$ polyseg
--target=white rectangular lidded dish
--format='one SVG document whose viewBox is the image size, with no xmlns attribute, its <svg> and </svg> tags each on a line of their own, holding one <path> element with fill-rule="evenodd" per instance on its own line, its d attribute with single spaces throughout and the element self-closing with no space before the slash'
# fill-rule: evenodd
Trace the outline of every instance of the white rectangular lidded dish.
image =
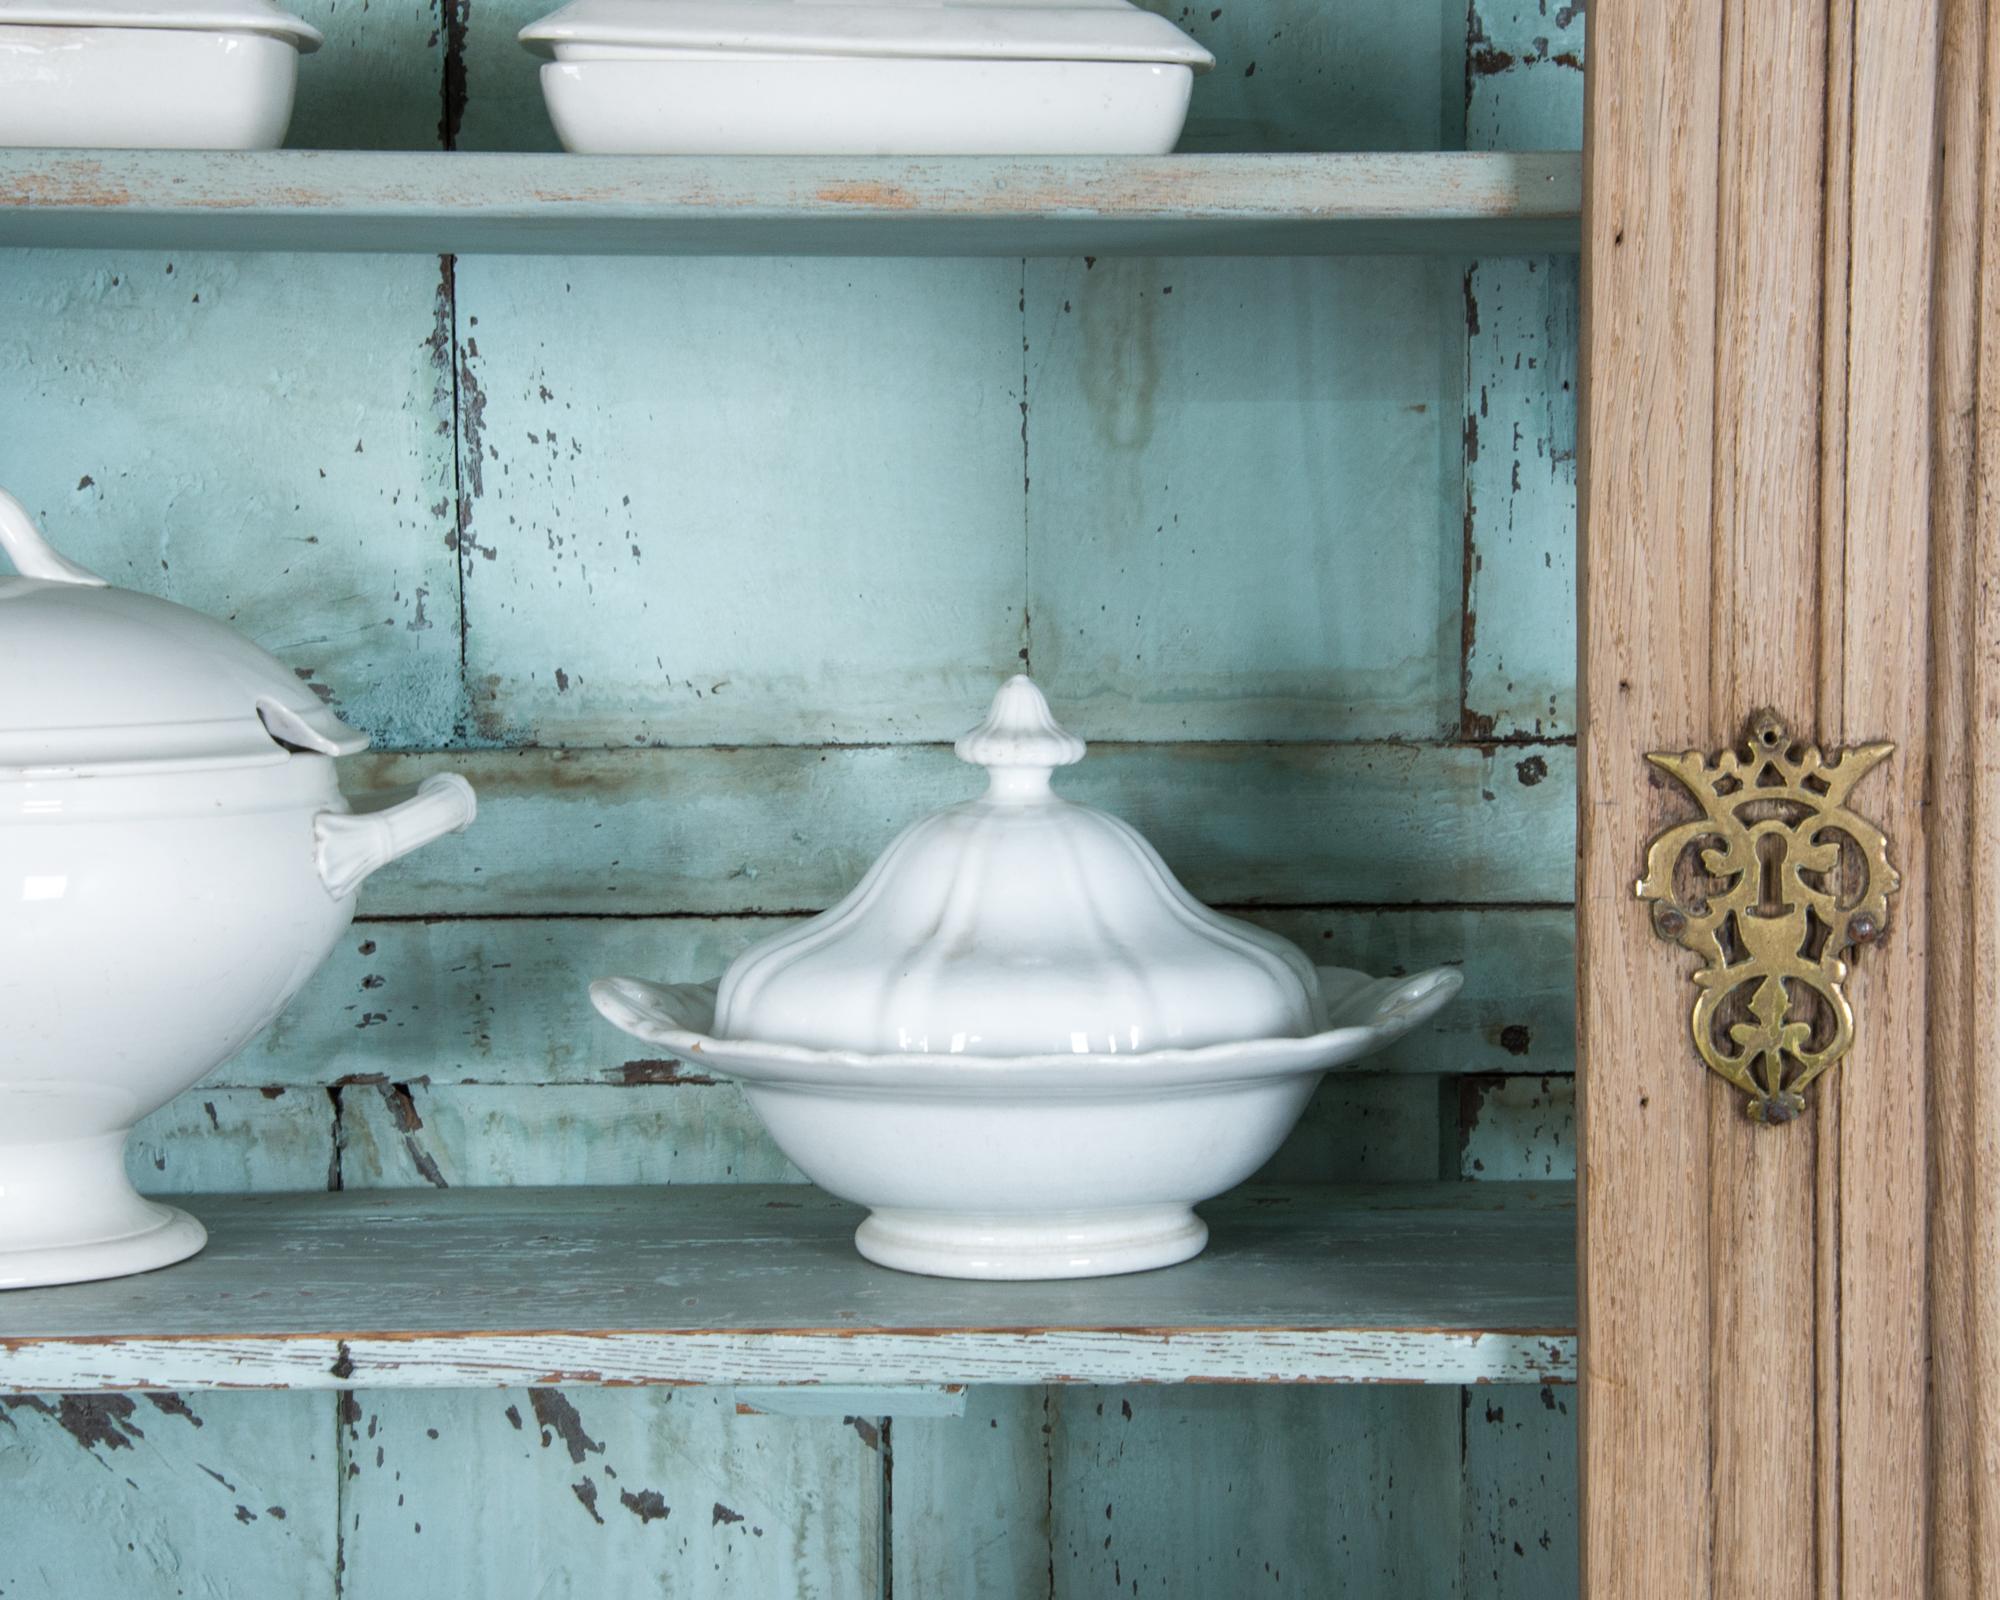
<svg viewBox="0 0 2000 1600">
<path fill-rule="evenodd" d="M 1124 0 L 876 0 L 856 5 L 814 0 L 574 0 L 521 32 L 522 44 L 548 59 L 540 75 L 552 121 L 566 149 L 592 153 L 720 155 L 727 154 L 979 155 L 1164 154 L 1174 147 L 1184 126 L 1194 75 L 1213 67 L 1213 56 L 1173 24 Z"/>
<path fill-rule="evenodd" d="M 0 0 L 0 147 L 270 149 L 283 145 L 294 107 L 298 56 L 317 49 L 324 40 L 317 29 L 264 0 Z"/>
</svg>

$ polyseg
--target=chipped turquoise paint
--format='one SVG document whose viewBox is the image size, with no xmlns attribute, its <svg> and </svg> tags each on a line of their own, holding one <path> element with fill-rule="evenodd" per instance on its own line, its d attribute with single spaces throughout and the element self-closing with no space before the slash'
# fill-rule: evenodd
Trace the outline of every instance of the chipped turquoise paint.
<svg viewBox="0 0 2000 1600">
<path fill-rule="evenodd" d="M 115 578 L 230 616 L 395 751 L 458 751 L 488 800 L 480 831 L 372 887 L 365 920 L 300 1006 L 248 1055 L 147 1123 L 132 1147 L 134 1176 L 159 1192 L 430 1183 L 688 1182 L 792 1177 L 728 1085 L 674 1082 L 588 1015 L 573 979 L 600 966 L 706 976 L 782 914 L 827 904 L 909 816 L 964 789 L 940 745 L 1022 651 L 1099 749 L 1072 789 L 1144 826 L 1199 892 L 1257 913 L 1328 958 L 1389 966 L 1462 958 L 1470 984 L 1456 1015 L 1372 1076 L 1329 1083 L 1275 1167 L 1285 1177 L 1561 1176 L 1574 1167 L 1570 1100 L 1575 279 L 1573 264 L 1497 260 L 545 261 L 18 252 L 0 280 L 0 473 L 70 550 Z M 722 1391 L 226 1396 L 0 1407 L 0 1595 L 78 1592 L 458 1600 L 531 1580 L 549 1595 L 829 1595 L 1088 1594 L 1185 1581 L 1209 1592 L 1555 1598 L 1575 1592 L 1575 1438 L 1567 1390 L 974 1391 L 961 1418 L 742 1417 Z M 1582 12 L 1552 0 L 1254 0 L 1165 10 L 1217 51 L 1186 141 L 1200 150 L 1573 147 L 1580 122 Z M 329 49 L 305 63 L 296 144 L 332 148 L 550 149 L 531 61 L 511 38 L 542 0 L 317 0 Z M 437 765 L 392 755 L 352 764 L 356 792 Z M 105 1535 L 82 1552 L 64 1527 L 81 1514 Z"/>
<path fill-rule="evenodd" d="M 322 49 L 300 60 L 297 105 L 287 144 L 301 149 L 439 149 L 445 120 L 446 29 L 442 14 L 455 0 L 293 0 L 288 8 L 316 25 L 326 37 Z"/>
<path fill-rule="evenodd" d="M 216 1394 L 186 1396 L 106 1395 L 0 1397 L 0 1594 L 11 1600 L 100 1596 L 152 1600 L 198 1594 L 217 1600 L 331 1600 L 339 1591 L 339 1510 L 333 1396 L 325 1394 Z"/>
<path fill-rule="evenodd" d="M 487 259 L 460 262 L 455 295 L 463 333 L 461 463 L 469 494 L 463 550 L 467 605 L 466 668 L 482 743 L 558 745 L 854 742 L 954 736 L 1019 657 L 1023 643 L 1019 263 L 998 261 Z"/>
<path fill-rule="evenodd" d="M 1248 3 L 1140 0 L 1200 40 L 1217 58 L 1216 69 L 1199 82 L 1180 149 L 1191 151 L 1455 149 L 1461 142 L 1464 122 L 1459 93 L 1467 32 L 1464 0 L 1372 0 L 1331 5 L 1324 0 L 1252 0 Z"/>
<path fill-rule="evenodd" d="M 441 314 L 437 263 L 402 257 L 124 255 L 117 253 L 16 252 L 0 281 L 0 480 L 33 511 L 57 546 L 106 577 L 223 616 L 270 648 L 357 723 L 391 746 L 434 743 L 460 716 L 457 561 L 453 549 L 449 370 L 436 356 Z M 341 307 L 338 338 L 323 330 Z"/>
<path fill-rule="evenodd" d="M 1029 261 L 1023 287 L 1029 408 L 1023 436 L 1032 663 L 1070 726 L 1092 739 L 1434 739 L 1455 730 L 1460 586 L 1456 404 L 1464 360 L 1455 265 L 1421 258 L 1386 272 L 1379 261 L 1352 258 L 1147 260 Z"/>
<path fill-rule="evenodd" d="M 339 1449 L 347 1469 L 346 1595 L 399 1597 L 424 1592 L 472 1596 L 533 1595 L 551 1600 L 628 1600 L 681 1594 L 864 1600 L 878 1594 L 884 1481 L 879 1427 L 822 1419 L 740 1415 L 724 1390 L 536 1390 L 358 1395 L 343 1410 Z"/>
<path fill-rule="evenodd" d="M 1464 730 L 1470 737 L 1545 737 L 1575 732 L 1576 390 L 1579 304 L 1578 262 L 1572 257 L 1477 261 L 1466 272 L 1465 519 L 1467 553 Z M 1576 148 L 1581 138 L 1584 7 L 1555 0 L 1473 0 L 1466 93 L 1468 147 L 1501 150 Z"/>
<path fill-rule="evenodd" d="M 365 915 L 780 913 L 823 908 L 846 892 L 899 830 L 932 808 L 976 796 L 984 780 L 941 745 L 559 752 L 540 750 L 463 753 L 455 763 L 482 795 L 478 831 L 443 841 L 379 873 L 361 893 Z M 1146 835 L 1193 893 L 1222 906 L 1566 903 L 1572 891 L 1574 749 L 1567 747 L 1149 743 L 1099 746 L 1058 781 L 1062 794 L 1119 813 Z M 434 756 L 357 756 L 347 766 L 357 793 L 407 786 L 438 766 Z"/>
</svg>

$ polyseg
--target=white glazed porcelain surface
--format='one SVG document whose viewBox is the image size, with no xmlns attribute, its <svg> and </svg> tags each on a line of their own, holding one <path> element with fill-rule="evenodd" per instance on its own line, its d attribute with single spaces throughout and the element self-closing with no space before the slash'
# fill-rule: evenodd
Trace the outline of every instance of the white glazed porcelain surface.
<svg viewBox="0 0 2000 1600">
<path fill-rule="evenodd" d="M 1193 75 L 1214 66 L 1211 54 L 1166 19 L 1122 0 L 988 0 L 984 3 L 907 0 L 894 4 L 827 4 L 782 0 L 577 0 L 520 34 L 528 49 L 553 58 L 541 73 L 550 116 L 566 149 L 598 153 L 946 155 L 1162 154 L 1172 150 L 1185 123 Z"/>
<path fill-rule="evenodd" d="M 823 1188 L 872 1208 L 856 1244 L 869 1259 L 905 1270 L 985 1279 L 1084 1276 L 1167 1265 L 1199 1252 L 1206 1234 L 1190 1207 L 1250 1176 L 1283 1142 L 1324 1071 L 1374 1051 L 1428 1018 L 1459 989 L 1460 975 L 1444 968 L 1393 981 L 1312 966 L 1288 942 L 1199 906 L 1129 826 L 1054 795 L 1051 771 L 1084 755 L 1027 678 L 1013 679 L 957 750 L 989 771 L 987 794 L 919 821 L 892 844 L 853 893 L 827 913 L 745 951 L 717 984 L 678 986 L 611 978 L 592 985 L 596 1007 L 617 1026 L 688 1063 L 738 1079 L 783 1151 Z"/>
<path fill-rule="evenodd" d="M 552 123 L 565 149 L 582 153 L 717 155 L 1159 155 L 1172 151 L 1185 123 L 1193 83 L 1189 68 L 1156 63 L 874 60 L 841 57 L 734 59 L 711 55 L 698 59 L 603 59 L 549 62 L 540 73 Z"/>
<path fill-rule="evenodd" d="M 0 578 L 0 777 L 104 774 L 142 765 L 156 772 L 169 765 L 235 763 L 270 766 L 286 760 L 285 744 L 327 755 L 352 754 L 366 747 L 366 737 L 346 725 L 290 671 L 227 625 L 182 606 L 109 585 L 50 550 L 19 503 L 0 494 L 0 544 L 13 553 L 18 576 Z"/>
<path fill-rule="evenodd" d="M 7 1020 L 0 1056 L 0 1288 L 80 1281 L 162 1266 L 200 1249 L 200 1224 L 135 1194 L 123 1171 L 122 1149 L 131 1126 L 235 1053 L 274 1018 L 325 958 L 354 915 L 353 887 L 372 869 L 474 819 L 472 790 L 456 775 L 429 778 L 414 799 L 359 817 L 349 812 L 328 755 L 270 745 L 274 760 L 244 760 L 223 727 L 216 757 L 205 765 L 186 746 L 170 761 L 86 770 L 0 768 L 0 1008 Z M 28 576 L 0 580 L 0 638 L 62 590 L 86 612 L 94 595 L 110 618 L 130 617 L 134 598 L 55 558 L 17 503 L 0 494 L 0 544 Z M 138 613 L 160 625 L 83 631 L 88 660 L 58 650 L 38 663 L 37 680 L 56 701 L 106 666 L 104 651 L 131 676 L 136 698 L 150 661 L 185 664 L 176 648 L 218 626 L 156 600 Z M 258 726 L 257 708 L 246 694 L 241 716 Z"/>
<path fill-rule="evenodd" d="M 958 1277 L 1019 1279 L 1093 1276 L 1170 1265 L 1198 1253 L 1207 1237 L 1191 1206 L 1245 1180 L 1277 1151 L 1326 1070 L 1372 1053 L 1433 1015 L 1461 987 L 1458 973 L 1441 969 L 1399 981 L 1325 968 L 1320 991 L 1331 998 L 1313 1035 L 1129 1055 L 1007 1057 L 871 1055 L 712 1037 L 713 986 L 660 986 L 629 979 L 602 980 L 591 989 L 600 1012 L 623 1029 L 701 1070 L 737 1078 L 782 1151 L 822 1188 L 872 1209 L 856 1243 L 867 1258 L 903 1270 Z"/>
<path fill-rule="evenodd" d="M 1206 71 L 1215 63 L 1212 54 L 1166 19 L 1123 0 L 897 0 L 888 3 L 829 3 L 825 0 L 576 0 L 523 29 L 519 37 L 530 50 L 564 59 L 566 46 L 623 46 L 665 51 L 970 60 L 1160 62 Z"/>
<path fill-rule="evenodd" d="M 862 1052 L 955 1055 L 1128 1054 L 1308 1033 L 1316 1020 L 1315 974 L 1302 953 L 1284 939 L 1206 909 L 1183 889 L 1147 841 L 1115 816 L 1061 799 L 1051 788 L 1052 771 L 1082 759 L 1084 743 L 1057 727 L 1039 690 L 1023 675 L 1001 688 L 985 722 L 958 742 L 957 754 L 989 774 L 985 794 L 922 819 L 899 835 L 850 894 L 827 912 L 742 954 L 722 979 L 716 1029 L 724 1037 Z"/>
<path fill-rule="evenodd" d="M 299 49 L 292 39 L 266 32 L 150 27 L 15 25 L 0 12 L 0 146 L 81 148 L 274 149 L 283 145 L 293 110 Z"/>
</svg>

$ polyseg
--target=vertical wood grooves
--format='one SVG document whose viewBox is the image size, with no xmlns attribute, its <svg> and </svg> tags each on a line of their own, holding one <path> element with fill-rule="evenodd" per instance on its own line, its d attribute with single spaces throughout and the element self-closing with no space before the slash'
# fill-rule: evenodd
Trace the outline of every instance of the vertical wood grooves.
<svg viewBox="0 0 2000 1600">
<path fill-rule="evenodd" d="M 2000 932 L 1994 916 L 2000 902 L 2000 696 L 2000 470 L 2000 194 L 2000 29 L 1982 5 L 1980 15 L 1985 28 L 1978 95 L 1981 164 L 1976 217 L 1976 378 L 1975 449 L 1972 616 L 1963 643 L 1968 661 L 1969 773 L 1966 826 L 1972 895 L 1972 980 L 1965 992 L 1967 1048 L 1953 1065 L 1966 1084 L 1964 1201 L 1967 1215 L 1966 1237 L 1955 1257 L 1940 1262 L 1941 1277 L 1960 1286 L 1971 1341 L 1963 1356 L 1963 1386 L 1973 1399 L 1967 1422 L 1970 1492 L 1963 1525 L 1946 1531 L 1954 1548 L 1962 1544 L 1969 1594 L 1984 1595 L 2000 1584 L 2000 1046 L 1990 1020 L 2000 1013 Z"/>
<path fill-rule="evenodd" d="M 1582 430 L 1580 505 L 1579 973 L 1581 1324 L 1587 1358 L 1581 1391 L 1582 1551 L 1585 1592 L 1598 1597 L 1708 1594 L 1710 1582 L 1705 1087 L 1686 1066 L 1685 977 L 1656 944 L 1630 893 L 1643 842 L 1668 811 L 1664 791 L 1647 783 L 1642 751 L 1697 746 L 1707 733 L 1715 337 L 1717 101 L 1722 43 L 1722 7 L 1711 1 L 1674 9 L 1628 4 L 1595 8 L 1586 92 Z"/>
<path fill-rule="evenodd" d="M 1850 200 L 1853 184 L 1853 69 L 1855 0 L 1830 0 L 1828 8 L 1823 173 L 1824 246 L 1819 481 L 1820 532 L 1817 575 L 1819 688 L 1814 709 L 1817 725 L 1831 738 L 1840 725 L 1837 700 L 1845 668 L 1845 635 L 1837 609 L 1847 581 L 1846 430 L 1847 316 L 1852 297 Z M 1830 1598 L 1839 1592 L 1841 1528 L 1838 1475 L 1826 1467 L 1840 1459 L 1839 1405 L 1830 1393 L 1831 1375 L 1838 1372 L 1841 1319 L 1839 1294 L 1840 1222 L 1837 1155 L 1841 1114 L 1838 1094 L 1819 1096 L 1812 1181 L 1814 1289 L 1815 1480 L 1812 1498 L 1818 1594 Z"/>
<path fill-rule="evenodd" d="M 1936 10 L 1861 0 L 1855 12 L 1851 281 L 1848 328 L 1846 615 L 1840 734 L 1848 739 L 1894 736 L 1899 755 L 1871 785 L 1865 804 L 1898 844 L 1904 888 L 1896 935 L 1863 961 L 1852 991 L 1864 1023 L 1833 1092 L 1839 1096 L 1839 1451 L 1840 1594 L 1854 1596 L 1919 1592 L 1925 1577 L 1927 1175 L 1925 1017 L 1929 905 L 1924 791 L 1928 776 L 1932 281 L 1937 172 L 1934 126 L 1938 81 Z"/>
<path fill-rule="evenodd" d="M 1932 411 L 1939 456 L 1933 499 L 1939 553 L 1933 577 L 1938 659 L 1931 689 L 1935 750 L 1930 786 L 1934 942 L 1928 1041 L 1932 1091 L 1930 1342 L 1932 1382 L 1929 1591 L 1938 1600 L 1973 1600 L 2000 1579 L 2000 1505 L 1995 1504 L 2000 1452 L 1996 1442 L 1993 1269 L 2000 1216 L 1994 1212 L 1993 1048 L 1990 1021 L 1995 1003 L 1993 909 L 2000 899 L 1993 871 L 1995 814 L 1993 780 L 1995 634 L 1992 419 L 1999 404 L 1994 339 L 2000 316 L 1994 285 L 1996 205 L 1996 37 L 1981 0 L 1953 0 L 1944 13 L 1940 108 L 1942 149 Z"/>
<path fill-rule="evenodd" d="M 1802 733 L 1811 727 L 1820 672 L 1818 477 L 1822 349 L 1823 118 L 1824 14 L 1811 7 L 1771 5 L 1726 10 L 1718 134 L 1714 532 L 1710 594 L 1722 628 L 1710 668 L 1708 714 L 1712 744 L 1736 738 L 1750 709 L 1772 704 Z M 1810 1425 L 1816 1374 L 1811 1339 L 1773 1337 L 1774 1330 L 1812 1327 L 1816 1292 L 1812 1251 L 1798 1248 L 1796 1219 L 1810 1212 L 1816 1124 L 1808 1120 L 1774 1140 L 1743 1116 L 1736 1096 L 1706 1091 L 1711 1174 L 1708 1207 L 1711 1409 L 1712 1582 L 1719 1596 L 1751 1592 L 1769 1571 L 1796 1573 L 1810 1591 L 1814 1566 L 1813 1518 L 1772 1518 L 1770 1506 L 1810 1504 L 1816 1473 L 1810 1447 L 1772 1455 L 1768 1441 Z"/>
<path fill-rule="evenodd" d="M 1592 1595 L 1982 1596 L 2000 1574 L 2000 1305 L 1993 1304 L 2000 1215 L 1993 1042 L 2000 774 L 2000 601 L 1991 419 L 2000 396 L 2000 291 L 1995 290 L 1996 44 L 1983 0 L 1912 9 L 1877 0 L 1802 0 L 1728 11 L 1713 83 L 1702 79 L 1712 14 L 1681 24 L 1702 46 L 1664 38 L 1638 5 L 1595 9 L 1586 152 L 1586 438 L 1579 916 L 1586 1580 Z M 1676 1257 L 1626 1211 L 1682 1203 L 1639 1186 L 1656 1152 L 1633 1153 L 1616 1111 L 1640 1090 L 1656 1140 L 1693 1131 L 1658 1111 L 1704 1075 L 1679 1034 L 1636 1035 L 1646 1005 L 1615 992 L 1626 981 L 1673 990 L 1686 976 L 1664 955 L 1636 950 L 1643 921 L 1622 897 L 1646 830 L 1620 824 L 1618 805 L 1644 781 L 1638 761 L 1672 725 L 1677 693 L 1709 720 L 1691 742 L 1710 749 L 1734 738 L 1752 707 L 1769 702 L 1825 746 L 1887 736 L 1900 751 L 1859 802 L 1886 827 L 1904 880 L 1890 939 L 1865 954 L 1850 985 L 1861 1027 L 1854 1051 L 1796 1127 L 1754 1129 L 1719 1084 L 1701 1083 L 1689 1157 L 1666 1181 L 1702 1198 L 1709 1224 L 1690 1299 Z M 1631 1508 L 1678 1515 L 1693 1477 L 1699 1549 L 1631 1537 Z M 1710 478 L 1710 519 L 1687 497 L 1621 495 L 1694 454 Z M 1712 288 L 1713 337 L 1648 346 L 1642 331 Z M 1712 609 L 1716 629 L 1705 678 L 1665 652 L 1690 648 L 1699 630 L 1659 626 L 1673 605 Z M 1662 425 L 1660 405 L 1695 397 L 1712 370 L 1709 440 Z M 1672 243 L 1663 262 L 1631 260 L 1640 225 Z M 1714 115 L 1717 169 L 1704 173 L 1694 138 Z M 1647 1274 L 1623 1304 L 1605 1276 Z M 1700 1419 L 1672 1415 L 1694 1393 Z M 1679 181 L 1660 184 L 1662 150 Z"/>
<path fill-rule="evenodd" d="M 1956 1067 L 1967 1084 L 1965 1203 L 1968 1235 L 1956 1258 L 1941 1264 L 1964 1294 L 1971 1345 L 1964 1358 L 1964 1386 L 1974 1399 L 1969 1415 L 1971 1492 L 1966 1521 L 1952 1542 L 1963 1542 L 1970 1594 L 1986 1594 L 2000 1583 L 2000 1044 L 1990 1023 L 2000 1012 L 2000 935 L 1994 916 L 2000 897 L 2000 737 L 2000 458 L 2000 195 L 2000 28 L 1982 6 L 1985 33 L 1979 89 L 1981 167 L 1977 210 L 1976 347 L 1977 368 L 1976 467 L 1972 568 L 1977 577 L 1966 647 L 1969 663 L 1968 713 L 1977 735 L 1970 743 L 1967 833 L 1971 855 L 1973 980 L 1965 992 L 1968 1044 Z"/>
<path fill-rule="evenodd" d="M 1933 757 L 1928 799 L 1934 821 L 1929 843 L 1933 925 L 1940 930 L 1968 926 L 1973 852 L 1961 822 L 1970 796 L 1969 750 L 1977 739 L 1968 698 L 1974 571 L 1969 559 L 1976 532 L 1976 444 L 1971 429 L 1978 402 L 1977 293 L 1979 274 L 1981 109 L 1978 88 L 1981 7 L 1954 2 L 1945 13 L 1940 105 L 1942 164 L 1939 215 L 1940 243 L 1934 278 L 1937 376 L 1931 411 L 1939 458 L 1932 501 L 1937 537 L 1931 584 L 1940 651 L 1932 686 Z M 1976 1460 L 1982 1444 L 1972 1423 L 1979 1401 L 1968 1381 L 1976 1339 L 1962 1273 L 1934 1272 L 1929 1283 L 1932 1404 L 1929 1593 L 1937 1600 L 1973 1600 L 1979 1592 L 1970 1542 L 1952 1533 L 1972 1526 Z M 1967 1148 L 1973 1097 L 1962 1068 L 1971 1047 L 1967 1000 L 1977 987 L 1977 958 L 1985 942 L 1976 936 L 1961 942 L 1940 938 L 1933 944 L 1927 1050 L 1934 1067 L 1931 1082 L 1931 1252 L 1940 1267 L 1965 1258 L 1972 1174 Z"/>
</svg>

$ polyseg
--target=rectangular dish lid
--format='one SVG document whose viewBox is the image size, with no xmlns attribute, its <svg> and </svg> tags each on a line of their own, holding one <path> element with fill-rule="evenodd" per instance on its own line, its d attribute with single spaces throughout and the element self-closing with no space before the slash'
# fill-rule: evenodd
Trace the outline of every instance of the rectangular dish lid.
<svg viewBox="0 0 2000 1600">
<path fill-rule="evenodd" d="M 571 0 L 570 4 L 522 30 L 519 40 L 536 54 L 551 55 L 557 45 L 575 44 L 699 51 L 932 59 L 1126 62 L 1180 65 L 1202 73 L 1215 65 L 1213 55 L 1168 21 L 1125 0 L 875 0 L 853 5 L 832 0 Z"/>
<path fill-rule="evenodd" d="M 250 33 L 286 39 L 301 53 L 311 53 L 323 43 L 323 35 L 314 27 L 268 0 L 0 0 L 0 26 L 125 28 Z"/>
</svg>

